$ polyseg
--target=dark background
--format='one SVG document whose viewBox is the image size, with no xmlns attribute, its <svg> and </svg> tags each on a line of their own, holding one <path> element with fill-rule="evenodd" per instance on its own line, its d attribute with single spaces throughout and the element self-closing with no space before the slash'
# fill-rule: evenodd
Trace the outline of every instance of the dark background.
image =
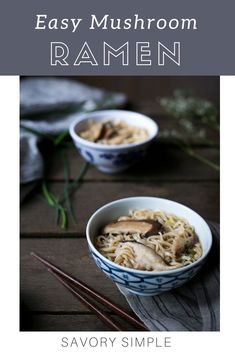
<svg viewBox="0 0 235 353">
<path fill-rule="evenodd" d="M 45 268 L 30 256 L 31 251 L 37 252 L 59 266 L 67 272 L 78 277 L 129 311 L 132 311 L 116 287 L 95 265 L 89 254 L 85 237 L 85 229 L 88 219 L 96 209 L 108 202 L 121 198 L 131 196 L 156 196 L 171 199 L 182 203 L 192 208 L 204 218 L 219 223 L 219 173 L 171 144 L 163 145 L 156 140 L 148 154 L 147 158 L 121 174 L 111 175 L 101 173 L 91 166 L 86 174 L 82 183 L 72 197 L 78 220 L 77 226 L 70 223 L 67 231 L 59 229 L 55 221 L 55 211 L 46 204 L 42 199 L 40 184 L 21 205 L 20 221 L 21 239 L 21 331 L 56 331 L 60 330 L 91 331 L 107 330 L 103 323 L 81 304 L 49 274 Z M 129 101 L 128 107 L 133 110 L 141 112 L 149 116 L 158 122 L 160 131 L 174 127 L 175 121 L 171 116 L 163 115 L 159 106 L 158 97 L 172 95 L 175 89 L 187 89 L 196 96 L 212 100 L 219 109 L 219 77 L 119 77 L 92 77 L 70 77 L 76 80 L 95 86 L 126 93 Z M 50 167 L 47 175 L 49 188 L 54 194 L 60 194 L 64 186 L 64 178 L 62 162 L 56 153 L 50 153 Z M 193 144 L 194 151 L 218 164 L 219 160 L 219 133 L 208 130 L 208 134 L 213 142 L 213 146 L 198 142 Z M 82 159 L 71 144 L 67 149 L 70 167 L 70 181 L 74 180 L 78 176 L 82 163 Z M 126 330 L 132 330 L 127 324 Z M 116 320 L 116 315 L 109 312 Z"/>
<path fill-rule="evenodd" d="M 72 76 L 71 78 L 87 84 L 127 93 L 130 100 L 136 102 L 144 100 L 154 101 L 159 96 L 164 96 L 171 95 L 175 89 L 189 90 L 196 95 L 211 100 L 218 105 L 219 103 L 219 77 L 215 76 L 210 77 L 204 76 L 150 76 L 146 77 L 142 76 L 105 76 L 101 77 L 97 76 L 86 76 L 74 77 Z"/>
</svg>

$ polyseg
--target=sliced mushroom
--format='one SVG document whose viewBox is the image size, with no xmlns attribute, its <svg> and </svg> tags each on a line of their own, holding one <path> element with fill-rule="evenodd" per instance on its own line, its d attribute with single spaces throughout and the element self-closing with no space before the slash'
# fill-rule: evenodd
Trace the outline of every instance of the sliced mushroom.
<svg viewBox="0 0 235 353">
<path fill-rule="evenodd" d="M 187 244 L 187 242 L 184 236 L 182 235 L 178 236 L 174 239 L 172 246 L 172 251 L 175 256 L 178 256 L 184 252 Z"/>
<path fill-rule="evenodd" d="M 147 246 L 141 243 L 137 242 L 127 241 L 129 242 L 124 242 L 120 243 L 116 250 L 116 254 L 119 255 L 124 247 L 127 247 L 132 249 L 134 254 L 134 261 L 135 261 L 134 265 L 136 269 L 143 270 L 147 270 L 145 269 L 156 271 L 166 271 L 180 267 L 181 267 L 181 264 L 179 264 L 171 266 L 167 265 L 160 255 L 157 254 L 154 250 Z"/>
<path fill-rule="evenodd" d="M 114 234 L 133 234 L 138 233 L 144 236 L 156 235 L 162 229 L 162 225 L 159 222 L 150 220 L 124 220 L 122 221 L 112 222 L 104 227 L 103 232 L 105 234 L 111 233 Z"/>
<path fill-rule="evenodd" d="M 191 248 L 198 242 L 198 238 L 196 234 L 188 234 L 188 238 L 186 238 L 182 235 L 180 235 L 176 238 L 174 239 L 172 249 L 173 253 L 175 256 L 179 256 L 186 250 Z"/>
<path fill-rule="evenodd" d="M 100 137 L 103 129 L 103 124 L 100 122 L 95 122 L 97 123 L 92 123 L 89 129 L 80 133 L 80 136 L 85 139 L 93 142 L 97 141 Z"/>
<path fill-rule="evenodd" d="M 192 233 L 188 234 L 187 242 L 187 246 L 186 246 L 188 249 L 192 247 L 197 243 L 199 242 L 198 236 L 194 233 L 190 234 Z"/>
<path fill-rule="evenodd" d="M 111 121 L 107 121 L 104 125 L 103 133 L 102 134 L 102 138 L 107 139 L 108 139 L 114 135 L 118 133 L 117 128 L 115 126 Z"/>
</svg>

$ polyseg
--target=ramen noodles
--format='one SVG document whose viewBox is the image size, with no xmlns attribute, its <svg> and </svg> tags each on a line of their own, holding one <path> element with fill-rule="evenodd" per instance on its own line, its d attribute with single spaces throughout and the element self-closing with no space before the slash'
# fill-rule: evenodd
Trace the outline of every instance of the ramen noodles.
<svg viewBox="0 0 235 353">
<path fill-rule="evenodd" d="M 144 210 L 131 210 L 127 216 L 123 216 L 112 222 L 104 226 L 100 233 L 95 239 L 95 245 L 98 251 L 104 256 L 115 263 L 128 268 L 149 271 L 166 271 L 186 266 L 194 262 L 202 256 L 202 248 L 198 237 L 194 229 L 186 220 L 179 217 L 162 211 Z"/>
<path fill-rule="evenodd" d="M 78 133 L 80 137 L 89 141 L 101 144 L 110 145 L 131 144 L 143 141 L 148 138 L 148 133 L 146 129 L 130 125 L 121 121 L 117 121 L 107 120 L 105 121 L 89 121 L 88 125 L 86 129 Z"/>
</svg>

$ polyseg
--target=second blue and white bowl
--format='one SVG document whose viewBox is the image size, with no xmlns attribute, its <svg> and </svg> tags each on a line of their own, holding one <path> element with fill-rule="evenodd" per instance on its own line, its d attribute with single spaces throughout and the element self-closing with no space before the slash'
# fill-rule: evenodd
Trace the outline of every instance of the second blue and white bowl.
<svg viewBox="0 0 235 353">
<path fill-rule="evenodd" d="M 76 147 L 84 159 L 97 167 L 101 171 L 107 173 L 115 173 L 123 171 L 144 156 L 147 148 L 156 136 L 158 132 L 158 126 L 152 119 L 142 114 L 130 111 L 120 110 L 102 110 L 94 112 L 78 115 L 77 119 L 70 125 L 70 134 Z M 94 121 L 107 120 L 119 120 L 133 126 L 145 128 L 148 133 L 148 138 L 143 141 L 131 144 L 113 145 L 107 145 L 91 142 L 79 137 L 78 132 L 83 130 L 87 125 L 88 121 Z"/>
</svg>

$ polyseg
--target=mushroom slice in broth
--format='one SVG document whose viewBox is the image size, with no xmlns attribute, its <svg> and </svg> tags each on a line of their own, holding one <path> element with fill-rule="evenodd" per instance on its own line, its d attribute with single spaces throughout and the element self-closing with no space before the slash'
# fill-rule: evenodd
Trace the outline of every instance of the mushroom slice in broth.
<svg viewBox="0 0 235 353">
<path fill-rule="evenodd" d="M 125 249 L 129 249 L 132 250 L 133 254 L 133 264 L 135 269 L 141 270 L 145 270 L 147 269 L 155 271 L 168 271 L 168 270 L 177 268 L 183 266 L 180 264 L 176 264 L 171 266 L 167 265 L 160 255 L 159 255 L 152 249 L 144 244 L 132 241 L 126 241 L 128 242 L 123 242 L 119 244 L 116 250 L 116 255 L 120 258 L 124 252 L 125 255 Z"/>
<path fill-rule="evenodd" d="M 100 122 L 96 122 L 92 124 L 91 125 L 89 129 L 82 132 L 80 134 L 81 137 L 89 141 L 96 142 L 100 137 L 102 133 L 103 128 L 103 124 Z"/>
<path fill-rule="evenodd" d="M 143 236 L 157 235 L 162 228 L 162 226 L 158 221 L 146 220 L 121 220 L 123 221 L 119 221 L 113 222 L 107 225 L 103 228 L 103 233 L 106 234 L 110 234 L 108 233 L 115 234 L 135 234 L 137 233 Z"/>
</svg>

